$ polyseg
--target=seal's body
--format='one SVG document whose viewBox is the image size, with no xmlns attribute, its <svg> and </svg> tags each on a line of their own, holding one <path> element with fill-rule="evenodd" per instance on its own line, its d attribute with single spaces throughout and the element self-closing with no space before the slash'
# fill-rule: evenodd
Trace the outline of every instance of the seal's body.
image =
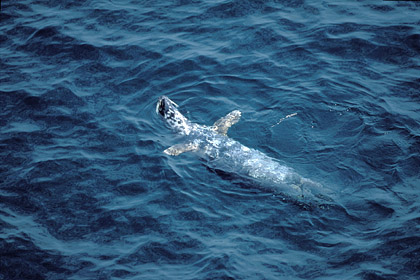
<svg viewBox="0 0 420 280">
<path fill-rule="evenodd" d="M 209 162 L 216 168 L 228 172 L 234 173 L 253 178 L 258 181 L 258 185 L 263 186 L 286 196 L 299 199 L 306 198 L 324 198 L 325 190 L 321 185 L 299 175 L 292 169 L 281 164 L 281 163 L 257 150 L 249 148 L 230 138 L 226 134 L 229 127 L 238 122 L 242 113 L 236 110 L 215 122 L 213 126 L 198 125 L 187 120 L 179 111 L 176 104 L 165 95 L 159 98 L 156 108 L 156 112 L 161 115 L 169 126 L 179 134 L 183 136 L 184 142 L 170 147 L 163 152 L 175 156 L 187 151 L 193 151 Z"/>
</svg>

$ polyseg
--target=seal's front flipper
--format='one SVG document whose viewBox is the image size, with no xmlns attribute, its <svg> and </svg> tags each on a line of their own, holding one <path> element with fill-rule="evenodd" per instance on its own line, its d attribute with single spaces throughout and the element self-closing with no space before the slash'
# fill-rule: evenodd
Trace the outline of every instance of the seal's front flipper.
<svg viewBox="0 0 420 280">
<path fill-rule="evenodd" d="M 240 119 L 241 115 L 241 112 L 238 110 L 234 110 L 225 116 L 216 121 L 213 126 L 215 131 L 219 133 L 219 134 L 226 135 L 228 130 L 232 125 L 237 123 Z"/>
<path fill-rule="evenodd" d="M 177 144 L 170 147 L 165 150 L 164 149 L 164 153 L 169 155 L 176 156 L 184 152 L 193 151 L 198 149 L 198 145 L 193 143 L 183 143 L 181 144 Z"/>
</svg>

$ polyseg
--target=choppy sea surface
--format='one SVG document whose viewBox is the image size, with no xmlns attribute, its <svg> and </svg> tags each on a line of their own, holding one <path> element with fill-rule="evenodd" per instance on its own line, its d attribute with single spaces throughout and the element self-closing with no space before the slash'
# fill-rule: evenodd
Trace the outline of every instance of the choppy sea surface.
<svg viewBox="0 0 420 280">
<path fill-rule="evenodd" d="M 420 279 L 420 3 L 383 1 L 187 1 L 2 1 L 0 21 L 0 279 Z M 177 103 L 181 112 L 194 122 L 209 125 L 232 110 L 240 110 L 243 118 L 229 130 L 229 137 L 279 160 L 303 176 L 328 187 L 335 195 L 330 207 L 303 207 L 231 174 L 219 172 L 191 152 L 172 157 L 162 153 L 177 140 L 155 112 L 156 99 L 165 94 Z"/>
</svg>

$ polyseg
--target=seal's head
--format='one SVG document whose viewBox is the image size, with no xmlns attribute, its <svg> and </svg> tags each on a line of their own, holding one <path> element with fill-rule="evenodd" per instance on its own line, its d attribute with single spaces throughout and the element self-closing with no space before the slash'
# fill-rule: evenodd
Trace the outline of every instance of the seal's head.
<svg viewBox="0 0 420 280">
<path fill-rule="evenodd" d="M 156 107 L 156 113 L 162 116 L 166 123 L 173 129 L 177 132 L 183 134 L 190 134 L 190 125 L 188 120 L 180 113 L 178 109 L 177 110 L 178 105 L 166 96 L 161 96 L 158 100 Z"/>
</svg>

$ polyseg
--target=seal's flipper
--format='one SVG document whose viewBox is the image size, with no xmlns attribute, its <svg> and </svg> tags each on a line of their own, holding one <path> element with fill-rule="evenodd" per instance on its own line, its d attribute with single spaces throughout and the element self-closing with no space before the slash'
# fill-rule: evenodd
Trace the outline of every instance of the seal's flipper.
<svg viewBox="0 0 420 280">
<path fill-rule="evenodd" d="M 241 112 L 238 110 L 234 110 L 225 116 L 216 121 L 213 126 L 214 130 L 220 134 L 225 135 L 226 135 L 228 130 L 232 125 L 237 123 L 240 119 L 241 115 Z"/>
<path fill-rule="evenodd" d="M 193 143 L 183 143 L 181 144 L 176 144 L 164 150 L 164 153 L 169 155 L 176 156 L 184 152 L 193 151 L 198 149 L 198 145 Z"/>
</svg>

